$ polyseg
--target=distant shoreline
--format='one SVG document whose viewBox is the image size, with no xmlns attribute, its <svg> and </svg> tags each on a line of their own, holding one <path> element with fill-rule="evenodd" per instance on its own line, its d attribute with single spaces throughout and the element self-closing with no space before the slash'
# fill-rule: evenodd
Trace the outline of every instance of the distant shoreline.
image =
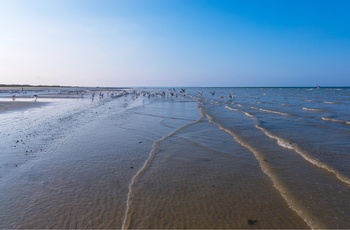
<svg viewBox="0 0 350 230">
<path fill-rule="evenodd" d="M 130 89 L 135 87 L 115 87 L 111 86 L 107 87 L 103 87 L 95 86 L 97 87 L 91 86 L 74 86 L 48 85 L 34 85 L 22 84 L 24 85 L 18 84 L 0 84 L 0 88 L 9 88 L 16 87 L 20 88 L 24 87 L 29 88 L 79 88 L 96 89 Z"/>
<path fill-rule="evenodd" d="M 350 88 L 350 84 L 349 86 L 329 86 L 325 85 L 325 86 L 320 85 L 306 86 L 128 86 L 124 87 L 116 86 L 76 86 L 70 85 L 72 86 L 66 85 L 41 85 L 19 84 L 0 84 L 0 88 L 5 87 L 24 87 L 51 88 L 84 88 L 95 89 L 93 88 L 100 89 L 122 89 L 143 88 L 195 88 L 318 88 L 316 87 L 323 88 Z"/>
</svg>

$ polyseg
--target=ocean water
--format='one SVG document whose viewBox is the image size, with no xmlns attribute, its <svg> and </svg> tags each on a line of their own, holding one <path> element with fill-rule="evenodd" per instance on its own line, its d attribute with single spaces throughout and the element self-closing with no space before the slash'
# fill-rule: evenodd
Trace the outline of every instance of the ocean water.
<svg viewBox="0 0 350 230">
<path fill-rule="evenodd" d="M 293 210 L 312 228 L 349 228 L 348 217 L 350 213 L 350 205 L 347 201 L 350 197 L 350 171 L 348 166 L 350 159 L 349 151 L 350 147 L 349 137 L 350 131 L 350 109 L 349 104 L 350 88 L 322 88 L 318 89 L 308 88 L 241 88 L 239 89 L 221 89 L 217 91 L 223 95 L 230 93 L 237 95 L 233 101 L 228 101 L 207 97 L 201 100 L 199 105 L 206 117 L 219 128 L 228 133 L 243 147 L 253 154 L 259 163 L 261 169 L 271 181 L 274 187 L 288 204 L 289 208 Z"/>
<path fill-rule="evenodd" d="M 1 132 L 0 201 L 3 207 L 0 211 L 0 228 L 73 228 L 156 229 L 173 228 L 201 229 L 226 228 L 230 229 L 245 228 L 303 229 L 308 228 L 350 228 L 350 170 L 348 166 L 350 162 L 350 88 L 186 88 L 184 93 L 181 89 L 149 88 L 139 88 L 127 96 L 92 101 L 88 98 L 49 101 L 51 105 L 24 112 L 1 114 Z"/>
</svg>

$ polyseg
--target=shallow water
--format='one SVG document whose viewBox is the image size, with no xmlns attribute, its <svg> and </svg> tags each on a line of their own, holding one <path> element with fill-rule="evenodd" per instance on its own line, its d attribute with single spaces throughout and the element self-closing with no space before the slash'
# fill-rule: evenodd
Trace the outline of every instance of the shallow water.
<svg viewBox="0 0 350 230">
<path fill-rule="evenodd" d="M 172 96 L 168 95 L 169 89 L 146 89 L 153 92 L 167 92 L 165 97 L 158 95 L 140 97 L 131 96 L 91 101 L 82 99 L 51 100 L 50 105 L 25 111 L 1 114 L 1 152 L 0 203 L 5 207 L 0 210 L 0 228 L 198 228 L 349 228 L 350 171 L 348 167 L 350 143 L 349 106 L 350 89 L 323 88 L 319 89 L 295 88 L 187 88 L 185 94 L 177 92 Z"/>
</svg>

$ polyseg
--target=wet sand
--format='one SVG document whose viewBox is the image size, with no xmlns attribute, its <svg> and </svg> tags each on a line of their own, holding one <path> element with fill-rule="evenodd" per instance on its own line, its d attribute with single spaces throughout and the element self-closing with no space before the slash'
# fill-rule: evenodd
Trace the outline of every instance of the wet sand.
<svg viewBox="0 0 350 230">
<path fill-rule="evenodd" d="M 25 110 L 28 109 L 44 106 L 48 104 L 47 102 L 43 102 L 25 101 L 0 101 L 0 113 L 15 111 Z"/>
<path fill-rule="evenodd" d="M 53 228 L 144 229 L 185 228 L 189 229 L 238 228 L 250 229 L 255 228 L 308 228 L 307 224 L 292 210 L 273 186 L 272 182 L 263 172 L 254 156 L 233 140 L 231 136 L 219 129 L 202 116 L 195 101 L 158 100 L 150 104 L 146 103 L 131 108 L 130 103 L 136 103 L 132 98 L 120 98 L 116 100 L 94 102 L 86 111 L 59 119 L 59 126 L 50 125 L 54 133 L 62 132 L 59 141 L 47 144 L 47 155 L 36 154 L 36 158 L 29 160 L 0 179 L 0 202 L 2 206 L 0 213 L 0 228 Z M 69 132 L 59 131 L 58 127 L 72 127 Z"/>
</svg>

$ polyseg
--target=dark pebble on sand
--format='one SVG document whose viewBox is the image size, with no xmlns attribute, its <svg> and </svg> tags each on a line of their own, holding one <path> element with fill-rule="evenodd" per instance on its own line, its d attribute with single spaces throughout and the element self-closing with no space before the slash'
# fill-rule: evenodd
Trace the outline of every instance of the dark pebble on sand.
<svg viewBox="0 0 350 230">
<path fill-rule="evenodd" d="M 255 220 L 249 220 L 251 219 L 247 220 L 247 221 L 249 225 L 253 225 L 257 223 L 259 221 Z"/>
</svg>

